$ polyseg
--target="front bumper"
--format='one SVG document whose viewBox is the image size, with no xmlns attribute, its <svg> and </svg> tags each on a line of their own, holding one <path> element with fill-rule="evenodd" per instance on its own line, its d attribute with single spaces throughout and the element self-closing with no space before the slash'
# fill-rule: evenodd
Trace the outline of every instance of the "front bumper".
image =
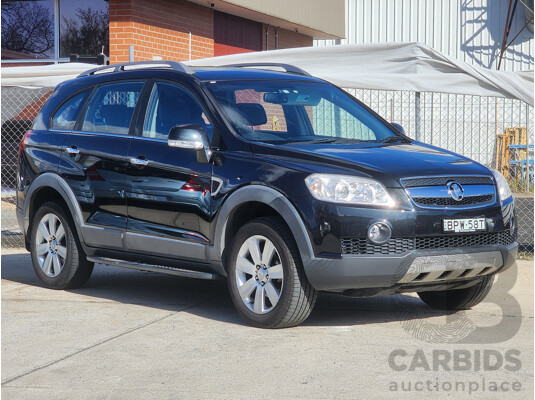
<svg viewBox="0 0 535 400">
<path fill-rule="evenodd" d="M 420 284 L 424 285 L 451 283 L 473 280 L 484 275 L 490 275 L 504 271 L 514 264 L 517 254 L 518 242 L 507 246 L 499 245 L 451 249 L 429 250 L 417 250 L 398 255 L 345 255 L 340 258 L 321 258 L 315 257 L 307 261 L 305 267 L 308 279 L 312 286 L 318 290 L 341 292 L 354 289 L 389 288 L 396 286 L 416 287 Z"/>
</svg>

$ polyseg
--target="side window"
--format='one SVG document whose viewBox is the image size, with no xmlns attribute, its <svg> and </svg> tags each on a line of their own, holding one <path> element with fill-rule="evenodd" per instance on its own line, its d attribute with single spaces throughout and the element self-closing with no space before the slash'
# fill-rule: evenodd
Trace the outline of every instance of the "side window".
<svg viewBox="0 0 535 400">
<path fill-rule="evenodd" d="M 213 127 L 200 105 L 193 96 L 183 89 L 170 83 L 159 82 L 154 85 L 150 100 L 147 109 L 142 136 L 148 138 L 167 139 L 170 129 L 177 125 L 192 124 L 201 125 L 208 135 L 211 141 L 213 131 Z"/>
<path fill-rule="evenodd" d="M 74 127 L 79 113 L 81 108 L 85 102 L 85 100 L 90 92 L 90 89 L 88 89 L 71 97 L 71 98 L 64 102 L 54 115 L 52 119 L 50 129 L 68 130 L 72 130 Z"/>
<path fill-rule="evenodd" d="M 95 92 L 91 99 L 83 122 L 82 131 L 128 135 L 131 120 L 141 91 L 143 86 L 143 82 L 125 82 L 123 83 L 117 83 L 100 86 Z"/>
</svg>

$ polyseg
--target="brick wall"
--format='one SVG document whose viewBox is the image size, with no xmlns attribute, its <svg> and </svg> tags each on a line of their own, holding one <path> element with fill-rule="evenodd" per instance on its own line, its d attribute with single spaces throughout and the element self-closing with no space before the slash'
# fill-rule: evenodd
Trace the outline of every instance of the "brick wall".
<svg viewBox="0 0 535 400">
<path fill-rule="evenodd" d="M 192 34 L 192 59 L 204 58 L 213 56 L 213 11 L 209 8 L 182 0 L 109 0 L 110 47 L 110 63 L 128 62 L 129 45 L 135 45 L 135 61 L 152 60 L 154 56 L 180 61 L 189 60 L 189 30 Z"/>
<path fill-rule="evenodd" d="M 306 47 L 313 46 L 313 38 L 309 36 L 296 32 L 280 28 L 278 31 L 278 49 L 294 48 L 299 47 Z M 273 26 L 269 26 L 269 50 L 276 50 L 276 41 L 275 34 L 277 28 Z M 267 24 L 263 24 L 263 49 L 266 49 L 266 40 L 265 33 Z"/>
<path fill-rule="evenodd" d="M 192 34 L 192 51 L 191 58 L 196 59 L 214 56 L 214 12 L 211 8 L 202 6 L 183 0 L 109 0 L 110 51 L 110 63 L 127 62 L 129 57 L 129 45 L 135 45 L 135 61 L 152 60 L 154 56 L 164 59 L 180 61 L 189 60 L 189 30 Z M 297 47 L 313 46 L 313 38 L 309 36 L 279 28 L 278 49 Z M 275 27 L 271 26 L 269 30 L 269 49 L 275 49 Z M 262 48 L 266 49 L 265 32 L 266 24 L 262 30 Z"/>
</svg>

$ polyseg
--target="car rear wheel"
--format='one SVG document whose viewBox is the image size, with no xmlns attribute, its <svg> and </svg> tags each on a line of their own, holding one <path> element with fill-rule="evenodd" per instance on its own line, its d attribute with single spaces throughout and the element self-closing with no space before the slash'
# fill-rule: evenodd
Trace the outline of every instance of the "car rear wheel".
<svg viewBox="0 0 535 400">
<path fill-rule="evenodd" d="M 34 269 L 38 277 L 47 287 L 55 289 L 68 289 L 82 286 L 90 278 L 93 268 L 93 263 L 87 261 L 86 256 L 78 240 L 72 219 L 67 211 L 59 204 L 49 201 L 39 208 L 34 217 L 31 232 L 31 256 Z"/>
<path fill-rule="evenodd" d="M 236 235 L 232 244 L 228 260 L 228 280 L 231 296 L 235 306 L 242 318 L 252 325 L 265 328 L 280 328 L 294 326 L 301 323 L 308 317 L 314 306 L 317 294 L 306 278 L 296 244 L 287 227 L 278 218 L 259 218 L 248 223 L 241 228 Z"/>
<path fill-rule="evenodd" d="M 440 291 L 436 291 L 418 292 L 419 297 L 429 306 L 436 309 L 449 310 L 459 310 L 468 309 L 480 303 L 487 295 L 492 287 L 494 276 L 488 276 L 483 278 L 480 282 L 473 286 L 463 289 Z"/>
</svg>

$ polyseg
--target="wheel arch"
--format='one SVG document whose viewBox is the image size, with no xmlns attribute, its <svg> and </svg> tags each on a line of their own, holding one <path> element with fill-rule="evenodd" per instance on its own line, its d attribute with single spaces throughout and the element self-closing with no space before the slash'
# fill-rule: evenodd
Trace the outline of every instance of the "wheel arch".
<svg viewBox="0 0 535 400">
<path fill-rule="evenodd" d="M 248 185 L 233 192 L 223 204 L 216 219 L 214 242 L 211 257 L 212 263 L 221 265 L 220 272 L 226 274 L 225 263 L 225 258 L 234 235 L 240 227 L 252 219 L 264 216 L 279 216 L 291 232 L 299 250 L 304 264 L 313 257 L 312 246 L 303 221 L 294 205 L 280 192 L 272 188 L 260 185 Z"/>
<path fill-rule="evenodd" d="M 41 205 L 48 201 L 58 201 L 64 204 L 68 209 L 74 221 L 78 236 L 82 241 L 82 227 L 84 224 L 81 209 L 74 194 L 66 181 L 58 175 L 53 173 L 43 173 L 36 178 L 32 183 L 26 194 L 23 207 L 24 223 L 24 234 L 27 245 L 30 239 L 32 218 Z"/>
</svg>

